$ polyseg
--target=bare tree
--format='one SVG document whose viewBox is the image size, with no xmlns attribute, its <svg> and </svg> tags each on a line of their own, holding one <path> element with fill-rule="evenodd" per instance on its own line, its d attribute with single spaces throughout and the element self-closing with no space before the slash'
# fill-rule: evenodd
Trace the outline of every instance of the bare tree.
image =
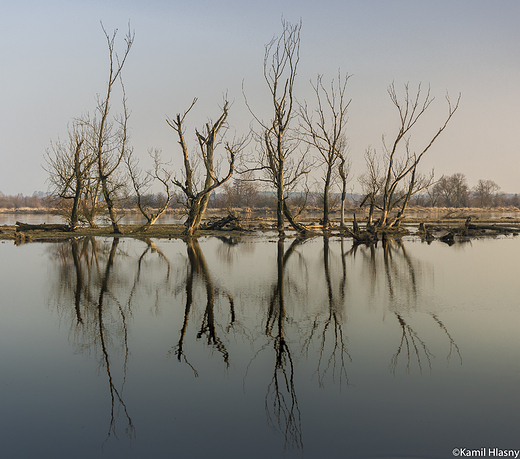
<svg viewBox="0 0 520 459">
<path fill-rule="evenodd" d="M 344 201 L 346 194 L 346 186 L 348 174 L 345 131 L 347 120 L 347 110 L 351 101 L 345 98 L 345 90 L 349 75 L 342 78 L 340 73 L 336 82 L 332 81 L 328 92 L 323 85 L 322 76 L 318 75 L 316 83 L 311 83 L 316 96 L 317 108 L 311 112 L 306 103 L 300 106 L 301 126 L 303 130 L 305 141 L 316 149 L 320 156 L 320 160 L 323 170 L 323 213 L 322 224 L 325 231 L 330 225 L 329 215 L 330 209 L 330 190 L 336 177 L 341 178 L 342 190 L 342 216 L 344 212 Z"/>
<path fill-rule="evenodd" d="M 100 198 L 101 194 L 101 183 L 98 176 L 97 171 L 86 178 L 84 189 L 84 199 L 81 200 L 80 209 L 81 218 L 88 223 L 91 228 L 97 228 L 96 217 L 104 212 L 106 205 Z M 94 154 L 94 161 L 96 161 L 96 157 Z"/>
<path fill-rule="evenodd" d="M 306 152 L 301 150 L 298 133 L 291 127 L 291 123 L 297 114 L 295 109 L 294 84 L 299 56 L 301 22 L 295 25 L 289 23 L 282 19 L 282 34 L 278 37 L 273 38 L 265 47 L 263 70 L 272 102 L 272 118 L 267 122 L 261 121 L 252 111 L 246 99 L 246 104 L 259 126 L 259 131 L 253 134 L 261 148 L 255 166 L 251 170 L 263 173 L 259 180 L 267 183 L 275 189 L 277 194 L 277 228 L 280 235 L 284 235 L 284 223 L 286 217 L 295 229 L 302 233 L 306 231 L 304 226 L 296 222 L 287 204 L 287 200 L 289 193 L 297 188 L 309 172 Z"/>
<path fill-rule="evenodd" d="M 166 119 L 168 125 L 174 129 L 178 136 L 184 162 L 183 179 L 174 178 L 173 183 L 182 190 L 186 197 L 186 203 L 188 215 L 185 223 L 186 227 L 185 234 L 191 236 L 199 227 L 207 206 L 211 193 L 230 179 L 234 169 L 235 158 L 245 145 L 246 139 L 235 140 L 231 143 L 220 139 L 221 131 L 225 132 L 227 128 L 226 122 L 228 115 L 229 105 L 228 101 L 224 101 L 221 114 L 215 123 L 211 121 L 205 124 L 202 134 L 196 129 L 196 136 L 199 144 L 198 155 L 204 167 L 205 175 L 203 183 L 198 185 L 197 175 L 193 161 L 190 157 L 184 135 L 184 120 L 198 99 L 194 99 L 189 108 L 182 115 L 178 113 L 175 119 Z M 214 150 L 223 142 L 228 158 L 228 171 L 222 178 L 218 178 L 218 165 Z"/>
<path fill-rule="evenodd" d="M 448 207 L 463 207 L 468 204 L 469 196 L 469 189 L 465 175 L 461 173 L 456 173 L 450 176 L 444 176 L 434 185 L 434 193 L 441 197 L 444 204 Z"/>
<path fill-rule="evenodd" d="M 350 173 L 351 168 L 351 164 L 350 160 L 348 156 L 348 152 L 338 152 L 339 160 L 338 168 L 338 172 L 340 179 L 341 188 L 340 195 L 340 226 L 343 228 L 345 225 L 345 205 L 347 189 L 347 185 Z"/>
<path fill-rule="evenodd" d="M 434 99 L 430 95 L 430 88 L 424 95 L 420 83 L 414 96 L 410 93 L 408 84 L 405 85 L 404 99 L 400 101 L 393 83 L 388 87 L 388 93 L 392 102 L 398 110 L 400 122 L 398 132 L 392 143 L 388 145 L 383 136 L 383 159 L 376 155 L 375 150 L 371 155 L 369 169 L 366 180 L 375 180 L 370 193 L 377 189 L 380 196 L 380 201 L 376 203 L 374 194 L 367 194 L 362 204 L 368 200 L 382 212 L 376 226 L 383 229 L 400 223 L 411 195 L 424 189 L 433 183 L 433 176 L 429 179 L 419 176 L 416 171 L 420 161 L 447 126 L 459 106 L 460 94 L 455 104 L 452 104 L 447 94 L 448 113 L 444 122 L 426 144 L 419 152 L 412 152 L 410 148 L 410 135 L 411 131 L 430 106 Z M 389 214 L 397 205 L 401 205 L 397 218 L 393 221 L 389 221 Z M 373 172 L 379 169 L 378 173 L 374 175 Z"/>
<path fill-rule="evenodd" d="M 128 122 L 129 114 L 126 104 L 126 97 L 121 77 L 121 73 L 134 40 L 134 33 L 129 29 L 125 38 L 125 46 L 121 59 L 115 50 L 115 40 L 117 33 L 117 29 L 110 36 L 101 23 L 102 29 L 107 41 L 109 56 L 109 70 L 105 97 L 98 96 L 97 106 L 93 117 L 87 116 L 80 121 L 91 129 L 93 134 L 93 148 L 96 156 L 99 182 L 104 201 L 107 208 L 114 233 L 120 233 L 117 216 L 115 210 L 114 197 L 123 185 L 123 181 L 116 179 L 119 166 L 127 150 L 128 134 Z M 123 113 L 113 119 L 110 119 L 110 105 L 114 88 L 118 80 L 121 82 Z"/>
<path fill-rule="evenodd" d="M 249 208 L 254 207 L 258 198 L 258 187 L 257 183 L 251 176 L 247 177 L 247 174 L 245 179 L 239 179 L 233 178 L 232 183 L 228 182 L 223 187 L 223 204 L 230 210 L 235 207 Z"/>
<path fill-rule="evenodd" d="M 148 151 L 153 160 L 154 166 L 152 170 L 144 172 L 138 166 L 139 162 L 133 155 L 133 151 L 129 151 L 124 159 L 130 176 L 137 200 L 137 206 L 142 215 L 146 218 L 147 222 L 140 228 L 140 231 L 146 232 L 167 209 L 171 201 L 175 195 L 172 182 L 173 170 L 167 169 L 168 164 L 164 163 L 162 159 L 160 150 L 157 149 Z M 164 197 L 155 208 L 147 203 L 146 199 L 154 182 L 160 182 L 164 191 Z"/>
<path fill-rule="evenodd" d="M 367 223 L 367 227 L 371 228 L 373 224 L 374 213 L 378 202 L 379 195 L 383 185 L 382 167 L 379 158 L 374 150 L 369 147 L 365 152 L 365 156 L 366 172 L 359 177 L 359 181 L 361 185 L 364 198 L 360 205 L 362 208 L 365 204 L 369 204 L 369 214 Z"/>
<path fill-rule="evenodd" d="M 86 146 L 85 137 L 85 131 L 80 124 L 74 122 L 68 131 L 68 142 L 57 141 L 50 146 L 46 153 L 45 160 L 48 166 L 44 169 L 50 174 L 48 180 L 53 193 L 57 197 L 66 201 L 71 201 L 71 205 L 66 207 L 66 217 L 72 231 L 77 228 L 79 219 L 81 199 L 85 192 L 85 186 L 91 176 L 95 158 L 90 153 Z"/>
<path fill-rule="evenodd" d="M 490 180 L 486 180 L 480 179 L 477 184 L 473 190 L 473 193 L 480 207 L 488 207 L 492 205 L 495 198 L 500 188 L 494 181 Z"/>
</svg>

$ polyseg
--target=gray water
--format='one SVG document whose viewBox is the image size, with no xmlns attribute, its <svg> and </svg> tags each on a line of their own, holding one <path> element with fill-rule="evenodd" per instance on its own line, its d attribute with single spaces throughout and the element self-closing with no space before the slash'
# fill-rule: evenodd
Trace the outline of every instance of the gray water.
<svg viewBox="0 0 520 459">
<path fill-rule="evenodd" d="M 64 218 L 54 214 L 48 213 L 15 212 L 17 213 L 0 213 L 0 226 L 5 225 L 15 225 L 17 221 L 29 224 L 63 224 L 67 222 Z M 145 224 L 146 220 L 141 214 L 134 212 L 129 212 L 120 219 L 119 223 L 124 225 Z M 180 224 L 186 219 L 177 214 L 167 213 L 160 216 L 157 222 L 161 224 Z M 109 218 L 101 217 L 96 219 L 96 224 L 110 226 Z"/>
<path fill-rule="evenodd" d="M 436 241 L 430 245 L 412 239 L 369 247 L 353 247 L 350 240 L 316 238 L 304 242 L 252 236 L 235 239 L 202 238 L 197 241 L 91 238 L 48 244 L 0 244 L 0 458 L 351 458 L 407 457 L 450 458 L 455 447 L 463 451 L 487 449 L 520 449 L 520 282 L 520 238 L 476 240 L 449 246 Z"/>
</svg>

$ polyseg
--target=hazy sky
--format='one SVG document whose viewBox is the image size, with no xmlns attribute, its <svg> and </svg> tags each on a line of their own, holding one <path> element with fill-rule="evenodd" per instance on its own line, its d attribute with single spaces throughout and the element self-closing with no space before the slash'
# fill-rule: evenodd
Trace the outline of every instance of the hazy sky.
<svg viewBox="0 0 520 459">
<path fill-rule="evenodd" d="M 329 0 L 200 1 L 160 0 L 70 0 L 52 1 L 2 0 L 0 11 L 0 189 L 4 194 L 27 193 L 47 189 L 43 155 L 51 140 L 66 137 L 68 121 L 94 109 L 97 93 L 104 93 L 108 67 L 107 45 L 99 23 L 100 19 L 108 31 L 119 29 L 116 47 L 121 51 L 129 20 L 136 39 L 123 73 L 130 110 L 131 142 L 136 153 L 144 159 L 149 148 L 162 148 L 164 156 L 180 166 L 175 134 L 164 119 L 186 109 L 194 97 L 200 98 L 189 119 L 190 129 L 217 116 L 224 92 L 233 103 L 228 121 L 240 134 L 246 132 L 251 118 L 243 103 L 242 82 L 253 108 L 261 118 L 269 117 L 268 95 L 262 73 L 264 45 L 281 30 L 280 18 L 293 22 L 302 20 L 301 57 L 296 90 L 297 99 L 312 102 L 311 80 L 320 72 L 328 82 L 339 72 L 352 74 L 347 91 L 352 101 L 349 111 L 348 134 L 355 178 L 364 171 L 363 153 L 368 146 L 380 148 L 382 135 L 393 136 L 399 119 L 386 91 L 392 81 L 400 90 L 407 81 L 413 89 L 420 82 L 430 86 L 436 101 L 418 129 L 415 140 L 436 131 L 446 114 L 445 91 L 454 99 L 462 92 L 461 106 L 449 126 L 421 164 L 424 171 L 434 168 L 436 176 L 464 172 L 471 187 L 481 178 L 495 180 L 505 192 L 520 192 L 520 111 L 520 3 L 516 0 L 485 1 L 477 0 Z"/>
</svg>

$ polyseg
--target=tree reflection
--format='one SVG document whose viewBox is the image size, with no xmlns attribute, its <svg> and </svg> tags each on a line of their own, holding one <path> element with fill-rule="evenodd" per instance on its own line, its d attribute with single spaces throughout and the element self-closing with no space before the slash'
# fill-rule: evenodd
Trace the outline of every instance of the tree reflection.
<svg viewBox="0 0 520 459">
<path fill-rule="evenodd" d="M 443 323 L 437 316 L 438 315 L 431 313 L 433 314 L 430 314 L 433 319 L 439 326 L 441 330 L 445 333 L 449 340 L 450 344 L 449 352 L 447 356 L 447 360 L 449 364 L 454 349 L 459 358 L 460 362 L 461 365 L 462 363 L 462 356 L 459 348 Z"/>
<path fill-rule="evenodd" d="M 399 357 L 404 347 L 406 351 L 406 360 L 407 358 L 406 369 L 408 373 L 410 371 L 411 355 L 415 356 L 419 367 L 419 371 L 422 373 L 421 349 L 424 354 L 426 361 L 431 372 L 431 358 L 434 357 L 423 340 L 421 340 L 416 331 L 414 331 L 410 325 L 408 325 L 401 314 L 394 312 L 402 331 L 400 343 L 396 352 L 392 358 L 390 368 L 395 375 L 395 373 Z"/>
<path fill-rule="evenodd" d="M 391 358 L 390 369 L 395 375 L 400 357 L 404 356 L 406 372 L 410 372 L 412 361 L 416 362 L 420 373 L 422 373 L 425 363 L 431 372 L 433 354 L 425 341 L 420 337 L 418 332 L 408 322 L 407 315 L 417 310 L 420 289 L 417 271 L 421 271 L 420 263 L 409 255 L 402 240 L 382 240 L 382 261 L 379 261 L 377 244 L 371 244 L 362 248 L 358 245 L 354 245 L 351 253 L 354 257 L 359 249 L 363 255 L 363 259 L 369 268 L 371 284 L 371 290 L 375 292 L 379 277 L 379 273 L 383 271 L 388 297 L 388 307 L 396 319 L 401 331 L 400 340 L 396 351 Z M 454 349 L 463 363 L 459 348 L 446 327 L 435 314 L 431 313 L 427 316 L 432 318 L 449 340 L 450 348 L 448 356 L 449 361 Z"/>
<path fill-rule="evenodd" d="M 285 335 L 286 312 L 285 295 L 285 270 L 287 262 L 300 243 L 301 239 L 295 239 L 288 249 L 284 252 L 284 238 L 279 238 L 277 245 L 277 279 L 270 298 L 265 329 L 266 336 L 270 338 L 275 352 L 275 362 L 273 376 L 268 386 L 265 401 L 265 406 L 269 425 L 276 430 L 282 432 L 285 437 L 285 445 L 299 448 L 303 446 L 301 428 L 301 417 L 296 394 L 294 380 L 294 362 Z"/>
<path fill-rule="evenodd" d="M 111 419 L 107 439 L 113 434 L 117 437 L 114 412 L 115 402 L 118 401 L 123 410 L 128 422 L 128 426 L 126 430 L 127 434 L 131 437 L 135 436 L 135 429 L 133 425 L 126 406 L 121 396 L 126 378 L 128 357 L 128 333 L 125 312 L 119 303 L 117 304 L 121 317 L 122 323 L 124 355 L 123 375 L 124 375 L 120 390 L 118 390 L 114 381 L 111 370 L 109 353 L 107 345 L 107 341 L 111 338 L 104 323 L 105 296 L 110 295 L 109 286 L 109 279 L 112 272 L 117 248 L 119 242 L 119 238 L 113 238 L 109 256 L 101 280 L 101 285 L 97 307 L 98 317 L 99 336 L 106 369 L 108 377 L 111 399 Z"/>
<path fill-rule="evenodd" d="M 340 386 L 344 380 L 348 386 L 349 382 L 346 366 L 346 360 L 353 361 L 347 349 L 347 338 L 343 331 L 343 327 L 345 322 L 344 309 L 346 305 L 347 283 L 346 257 L 344 245 L 344 238 L 342 238 L 340 247 L 341 269 L 338 289 L 334 277 L 335 271 L 331 265 L 331 259 L 334 255 L 330 247 L 330 238 L 324 234 L 323 239 L 323 264 L 326 293 L 326 300 L 325 313 L 319 308 L 315 315 L 310 333 L 304 344 L 304 352 L 308 356 L 311 342 L 317 334 L 319 345 L 319 353 L 316 373 L 319 386 L 324 387 L 326 375 L 331 374 L 334 383 L 338 378 Z"/>
<path fill-rule="evenodd" d="M 128 345 L 128 328 L 129 302 L 118 301 L 114 287 L 123 280 L 115 268 L 116 255 L 123 256 L 122 252 L 118 249 L 120 238 L 113 238 L 109 244 L 105 241 L 100 243 L 94 237 L 86 237 L 50 246 L 50 255 L 58 261 L 58 275 L 56 280 L 57 286 L 50 291 L 55 293 L 54 303 L 65 314 L 72 310 L 71 330 L 74 341 L 81 350 L 88 352 L 92 350 L 100 352 L 100 366 L 106 370 L 111 403 L 109 424 L 106 442 L 113 434 L 117 439 L 116 418 L 120 408 L 126 419 L 126 434 L 132 439 L 135 435 L 135 429 L 122 395 L 126 379 L 129 350 Z M 117 361 L 117 354 L 123 351 L 122 374 L 119 384 L 114 373 L 113 362 Z"/>
<path fill-rule="evenodd" d="M 107 438 L 117 437 L 116 421 L 125 420 L 127 436 L 133 438 L 135 430 L 124 396 L 129 354 L 129 325 L 134 309 L 143 298 L 155 300 L 155 310 L 172 304 L 172 297 L 180 297 L 177 330 L 171 353 L 197 377 L 202 371 L 196 360 L 200 352 L 189 348 L 189 344 L 196 340 L 206 346 L 227 370 L 230 366 L 233 347 L 241 341 L 229 338 L 237 329 L 256 355 L 269 353 L 269 365 L 264 402 L 268 425 L 285 438 L 285 447 L 303 448 L 301 413 L 296 390 L 295 374 L 302 355 L 307 359 L 320 389 L 330 380 L 342 387 L 354 377 L 351 362 L 356 359 L 348 350 L 347 313 L 354 306 L 365 308 L 373 304 L 383 304 L 383 313 L 397 329 L 396 346 L 390 352 L 390 371 L 395 374 L 400 367 L 409 372 L 416 367 L 420 373 L 432 369 L 434 344 L 419 325 L 433 327 L 449 344 L 448 362 L 455 355 L 462 361 L 460 349 L 447 327 L 436 313 L 421 313 L 424 266 L 409 253 L 401 240 L 388 240 L 370 245 L 354 245 L 346 250 L 344 238 L 338 240 L 325 236 L 321 240 L 295 239 L 289 244 L 282 238 L 276 240 L 276 263 L 273 252 L 268 264 L 251 268 L 253 294 L 235 278 L 232 282 L 211 267 L 214 260 L 195 237 L 184 240 L 186 252 L 180 255 L 184 263 L 173 263 L 151 238 L 126 243 L 118 239 L 75 238 L 68 242 L 50 245 L 48 251 L 55 261 L 56 274 L 52 288 L 53 302 L 70 325 L 72 341 L 83 352 L 94 352 L 106 374 L 111 405 Z M 253 242 L 232 238 L 220 238 L 212 255 L 227 267 L 242 267 L 243 259 L 236 255 L 253 250 Z M 134 255 L 124 251 L 127 246 L 140 248 Z M 254 350 L 258 338 L 263 344 L 260 350 Z"/>
<path fill-rule="evenodd" d="M 188 260 L 186 276 L 181 284 L 184 286 L 186 299 L 185 304 L 183 324 L 180 333 L 178 344 L 174 349 L 174 353 L 179 361 L 183 361 L 190 366 L 193 371 L 195 376 L 198 376 L 198 372 L 188 360 L 184 351 L 184 344 L 191 310 L 194 303 L 196 283 L 200 281 L 205 291 L 206 303 L 200 328 L 196 335 L 197 339 L 205 338 L 205 342 L 219 353 L 220 353 L 227 367 L 229 367 L 229 353 L 217 332 L 217 324 L 215 316 L 215 301 L 222 290 L 214 284 L 207 262 L 199 243 L 196 238 L 187 238 L 185 241 L 187 249 L 187 258 Z M 232 326 L 235 320 L 235 314 L 233 297 L 229 293 L 225 293 L 230 305 L 230 320 L 229 327 Z"/>
<path fill-rule="evenodd" d="M 340 386 L 343 376 L 348 384 L 348 377 L 345 365 L 345 357 L 352 361 L 351 357 L 346 348 L 346 339 L 343 333 L 343 308 L 345 305 L 345 290 L 347 277 L 345 261 L 343 250 L 341 254 L 342 264 L 342 273 L 339 294 L 337 297 L 333 288 L 332 276 L 330 262 L 331 251 L 329 245 L 329 236 L 323 236 L 323 260 L 327 290 L 328 308 L 328 315 L 323 324 L 323 328 L 318 366 L 318 377 L 319 385 L 323 387 L 325 375 L 332 368 L 333 381 L 338 370 Z M 322 363 L 328 331 L 332 334 L 332 341 L 333 345 L 329 356 L 324 365 Z"/>
</svg>

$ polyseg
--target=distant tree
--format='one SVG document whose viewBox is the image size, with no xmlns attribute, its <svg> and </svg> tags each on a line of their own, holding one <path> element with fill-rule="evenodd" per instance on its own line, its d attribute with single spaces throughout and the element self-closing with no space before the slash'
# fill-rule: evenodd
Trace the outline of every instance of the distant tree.
<svg viewBox="0 0 520 459">
<path fill-rule="evenodd" d="M 510 205 L 519 208 L 520 208 L 520 196 L 516 193 L 507 200 L 509 206 Z"/>
<path fill-rule="evenodd" d="M 467 206 L 469 202 L 470 192 L 465 174 L 457 173 L 450 176 L 443 176 L 434 186 L 434 193 L 440 196 L 440 200 L 446 207 L 456 207 L 458 208 Z"/>
<path fill-rule="evenodd" d="M 489 207 L 495 204 L 495 201 L 497 197 L 497 194 L 500 188 L 494 181 L 490 180 L 486 180 L 480 179 L 477 184 L 473 189 L 473 195 L 479 207 Z"/>
<path fill-rule="evenodd" d="M 231 208 L 235 207 L 250 208 L 255 207 L 258 197 L 258 184 L 253 180 L 245 180 L 233 178 L 232 183 L 227 182 L 223 187 L 223 197 L 224 199 L 222 203 L 225 207 Z"/>
<path fill-rule="evenodd" d="M 204 168 L 202 175 L 203 180 L 199 180 L 193 158 L 190 159 L 188 148 L 184 135 L 184 123 L 187 115 L 198 100 L 194 99 L 189 108 L 182 114 L 177 114 L 176 119 L 166 119 L 169 126 L 175 130 L 179 139 L 184 165 L 182 178 L 174 178 L 173 183 L 182 190 L 186 198 L 187 215 L 185 234 L 191 236 L 199 227 L 209 201 L 212 192 L 229 180 L 233 173 L 236 156 L 241 152 L 245 145 L 246 139 L 233 140 L 232 142 L 222 142 L 221 137 L 227 128 L 226 120 L 228 116 L 229 106 L 228 101 L 224 101 L 221 114 L 215 123 L 211 121 L 206 124 L 202 132 L 196 131 L 196 136 L 199 144 L 198 157 Z M 228 170 L 220 179 L 218 176 L 218 163 L 215 155 L 217 147 L 222 143 L 227 153 L 228 165 Z"/>
</svg>

